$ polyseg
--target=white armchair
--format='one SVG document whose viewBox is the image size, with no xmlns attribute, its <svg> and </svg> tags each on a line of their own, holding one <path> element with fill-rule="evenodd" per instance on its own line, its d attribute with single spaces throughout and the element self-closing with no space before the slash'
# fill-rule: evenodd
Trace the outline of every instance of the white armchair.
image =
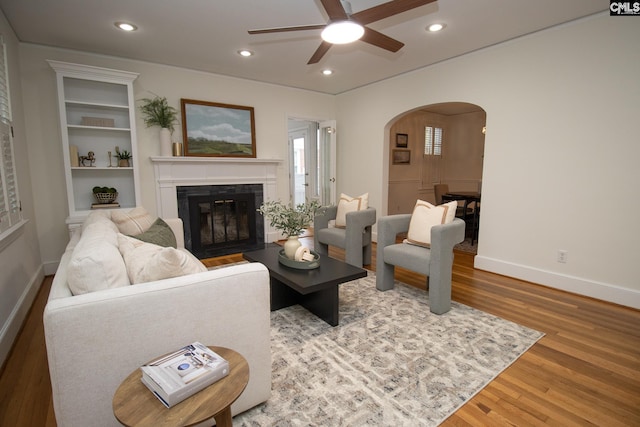
<svg viewBox="0 0 640 427">
<path fill-rule="evenodd" d="M 372 254 L 372 227 L 376 222 L 376 210 L 371 207 L 360 211 L 348 212 L 346 215 L 346 228 L 329 227 L 329 222 L 336 219 L 338 206 L 328 206 L 318 210 L 314 219 L 314 246 L 316 251 L 322 255 L 328 255 L 328 248 L 330 245 L 345 249 L 345 261 L 349 264 L 359 267 L 366 265 L 371 264 Z"/>
</svg>

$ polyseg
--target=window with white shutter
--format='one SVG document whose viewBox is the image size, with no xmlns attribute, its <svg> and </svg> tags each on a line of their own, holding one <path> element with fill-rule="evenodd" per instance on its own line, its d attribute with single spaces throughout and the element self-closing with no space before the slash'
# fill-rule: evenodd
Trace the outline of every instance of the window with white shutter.
<svg viewBox="0 0 640 427">
<path fill-rule="evenodd" d="M 0 35 L 0 154 L 0 233 L 6 231 L 21 220 L 21 212 L 14 158 L 11 119 L 10 99 L 9 94 L 8 69 L 6 59 L 6 51 L 4 41 Z"/>
<path fill-rule="evenodd" d="M 442 152 L 443 134 L 442 128 L 437 127 L 425 126 L 425 150 L 424 154 L 426 155 L 441 156 Z"/>
</svg>

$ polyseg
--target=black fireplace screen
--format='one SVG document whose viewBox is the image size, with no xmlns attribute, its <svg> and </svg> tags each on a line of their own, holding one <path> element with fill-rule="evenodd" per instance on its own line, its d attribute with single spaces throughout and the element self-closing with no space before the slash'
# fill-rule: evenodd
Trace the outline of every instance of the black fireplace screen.
<svg viewBox="0 0 640 427">
<path fill-rule="evenodd" d="M 195 245 L 205 246 L 247 241 L 255 234 L 255 224 L 250 223 L 251 216 L 255 209 L 251 194 L 236 194 L 233 199 L 224 198 L 194 197 L 189 200 L 190 207 L 191 223 L 197 225 L 195 234 L 192 226 L 192 240 Z"/>
<path fill-rule="evenodd" d="M 239 185 L 178 187 L 178 207 L 179 215 L 185 224 L 185 246 L 199 258 L 204 258 L 224 255 L 260 247 L 264 244 L 263 217 L 255 210 L 262 202 L 262 184 L 243 184 Z"/>
</svg>

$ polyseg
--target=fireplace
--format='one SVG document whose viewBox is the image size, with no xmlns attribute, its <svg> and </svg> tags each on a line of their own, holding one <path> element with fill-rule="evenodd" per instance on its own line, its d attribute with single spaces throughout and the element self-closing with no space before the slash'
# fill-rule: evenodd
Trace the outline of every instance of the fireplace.
<svg viewBox="0 0 640 427">
<path fill-rule="evenodd" d="M 200 259 L 214 257 L 256 249 L 264 247 L 264 219 L 256 210 L 263 203 L 263 189 L 262 184 L 237 184 L 233 185 L 215 185 L 181 186 L 177 187 L 178 211 L 178 216 L 183 220 L 185 236 L 185 247 Z"/>
<path fill-rule="evenodd" d="M 277 159 L 210 157 L 150 157 L 154 167 L 156 200 L 158 216 L 165 218 L 181 217 L 184 223 L 185 237 L 185 246 L 192 251 L 193 237 L 196 233 L 192 232 L 191 215 L 186 213 L 189 209 L 188 202 L 181 202 L 180 213 L 178 207 L 178 192 L 184 193 L 190 191 L 197 197 L 220 193 L 213 197 L 213 209 L 209 202 L 193 202 L 206 204 L 202 212 L 196 214 L 198 221 L 203 220 L 208 225 L 213 223 L 211 211 L 222 210 L 227 216 L 218 216 L 218 223 L 233 222 L 238 217 L 257 215 L 249 224 L 255 224 L 255 246 L 260 247 L 266 242 L 272 242 L 280 238 L 279 232 L 268 224 L 256 211 L 263 201 L 278 200 L 277 184 L 278 170 L 282 161 Z M 244 243 L 247 228 L 251 232 L 251 227 L 240 225 L 234 241 L 225 242 L 228 248 L 222 249 L 218 237 L 204 238 L 200 235 L 200 243 L 205 242 L 206 249 L 198 255 L 200 258 L 218 256 L 252 249 L 253 240 Z M 253 208 L 249 205 L 251 198 L 245 201 L 244 194 L 253 193 Z M 219 207 L 226 200 L 240 200 L 229 204 L 225 203 L 225 208 Z M 233 236 L 233 230 L 225 230 L 226 236 Z M 238 188 L 231 191 L 230 187 Z M 184 198 L 186 193 L 179 196 Z M 197 233 L 201 230 L 198 225 Z"/>
</svg>

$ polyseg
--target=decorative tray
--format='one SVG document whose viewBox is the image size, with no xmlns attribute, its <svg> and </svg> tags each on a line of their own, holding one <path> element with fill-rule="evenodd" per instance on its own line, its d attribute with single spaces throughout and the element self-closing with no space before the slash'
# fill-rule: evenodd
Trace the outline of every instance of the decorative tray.
<svg viewBox="0 0 640 427">
<path fill-rule="evenodd" d="M 285 254 L 283 249 L 279 251 L 279 257 L 278 259 L 280 263 L 288 267 L 304 270 L 309 270 L 317 268 L 320 266 L 320 255 L 316 252 L 312 250 L 310 252 L 314 257 L 314 261 L 296 261 L 288 258 Z"/>
</svg>

